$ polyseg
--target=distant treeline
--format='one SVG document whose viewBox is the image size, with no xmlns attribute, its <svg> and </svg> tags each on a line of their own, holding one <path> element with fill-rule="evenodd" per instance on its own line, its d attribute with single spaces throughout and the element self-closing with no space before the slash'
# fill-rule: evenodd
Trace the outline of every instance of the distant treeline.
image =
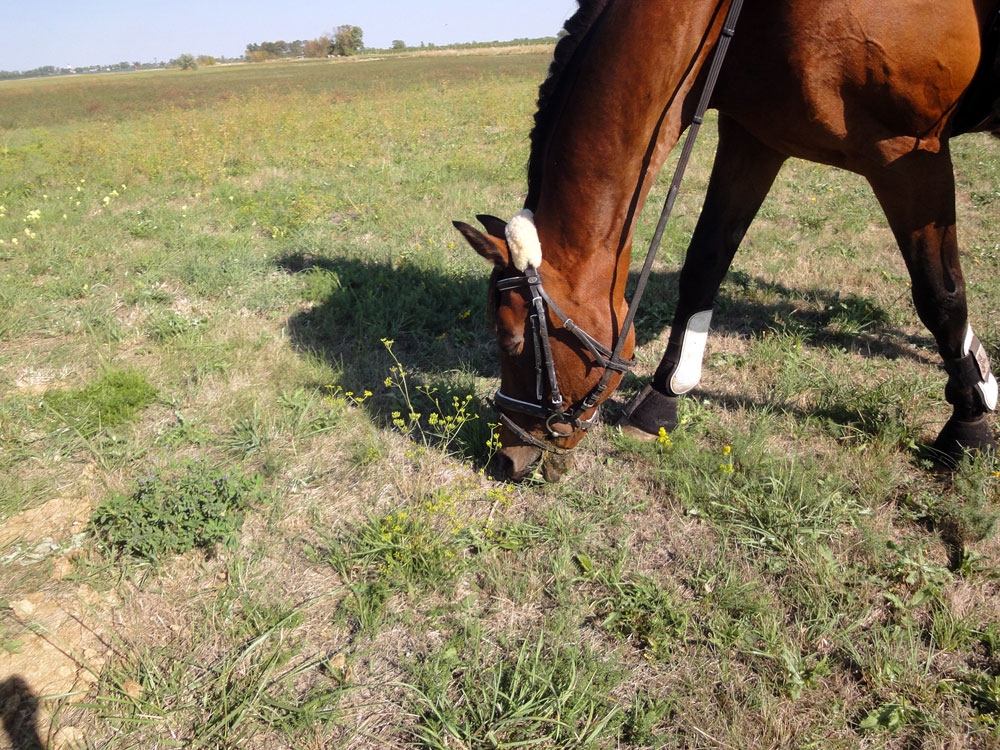
<svg viewBox="0 0 1000 750">
<path fill-rule="evenodd" d="M 436 45 L 432 43 L 422 43 L 417 47 L 412 47 L 404 46 L 403 50 L 442 49 L 462 49 L 493 48 L 513 46 L 529 46 L 550 44 L 554 44 L 558 41 L 558 37 L 542 37 L 540 38 L 520 38 L 507 41 L 476 42 L 460 43 L 456 43 L 444 45 Z M 393 48 L 394 51 L 399 48 Z"/>
<path fill-rule="evenodd" d="M 297 40 L 289 42 L 281 40 L 269 42 L 253 43 L 246 46 L 245 60 L 251 61 L 257 56 L 274 59 L 304 57 L 306 52 L 306 45 L 311 43 L 306 40 Z M 325 49 L 323 55 L 327 54 Z"/>
<path fill-rule="evenodd" d="M 45 66 L 26 71 L 0 71 L 0 80 L 20 79 L 72 75 L 118 72 L 144 70 L 158 70 L 181 65 L 178 58 L 167 62 L 142 63 L 138 62 L 131 63 L 125 62 L 108 65 L 98 65 L 78 67 L 63 67 Z M 197 60 L 199 64 L 204 65 L 238 62 L 242 59 L 215 58 L 208 56 L 199 56 Z"/>
<path fill-rule="evenodd" d="M 93 73 L 132 70 L 151 69 L 166 67 L 167 63 L 134 63 L 123 62 L 113 65 L 91 66 L 76 68 L 65 67 L 59 68 L 52 66 L 45 66 L 26 71 L 0 71 L 0 80 L 43 77 L 73 74 Z"/>
<path fill-rule="evenodd" d="M 198 65 L 209 65 L 217 63 L 258 62 L 270 60 L 325 56 L 330 53 L 328 46 L 336 42 L 335 38 L 321 37 L 316 40 L 305 40 L 265 42 L 247 45 L 244 57 L 235 59 L 222 57 L 217 58 L 203 55 L 196 58 Z M 122 62 L 110 65 L 97 65 L 73 68 L 65 67 L 45 66 L 25 71 L 0 71 L 0 80 L 46 77 L 54 76 L 161 69 L 171 67 L 185 67 L 182 59 L 194 57 L 190 55 L 184 55 L 168 62 L 141 63 L 137 62 Z M 485 49 L 512 46 L 524 46 L 556 43 L 557 37 L 521 38 L 508 41 L 474 42 L 439 45 L 421 42 L 418 46 L 410 46 L 398 39 L 387 49 L 361 47 L 356 53 L 364 55 L 411 52 L 425 50 L 454 50 Z M 316 49 L 320 44 L 324 45 L 321 53 Z"/>
</svg>

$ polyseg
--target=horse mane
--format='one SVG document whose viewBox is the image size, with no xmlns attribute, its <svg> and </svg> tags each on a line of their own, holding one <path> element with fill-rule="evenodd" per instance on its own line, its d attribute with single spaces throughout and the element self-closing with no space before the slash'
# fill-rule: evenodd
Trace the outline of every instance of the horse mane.
<svg viewBox="0 0 1000 750">
<path fill-rule="evenodd" d="M 557 43 L 547 77 L 540 86 L 533 128 L 530 134 L 530 151 L 528 163 L 528 191 L 524 207 L 532 211 L 537 208 L 541 186 L 544 152 L 549 135 L 562 107 L 566 87 L 565 82 L 571 77 L 565 74 L 572 64 L 578 51 L 585 41 L 591 28 L 612 0 L 579 0 L 577 12 L 564 24 L 565 35 Z"/>
</svg>

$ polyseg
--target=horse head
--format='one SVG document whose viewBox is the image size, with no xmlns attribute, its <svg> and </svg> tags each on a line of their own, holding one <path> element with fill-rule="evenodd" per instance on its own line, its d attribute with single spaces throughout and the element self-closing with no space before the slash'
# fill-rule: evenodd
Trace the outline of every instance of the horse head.
<svg viewBox="0 0 1000 750">
<path fill-rule="evenodd" d="M 571 452 L 598 419 L 598 407 L 613 391 L 629 364 L 602 342 L 616 339 L 615 312 L 582 302 L 590 297 L 579 280 L 542 259 L 542 243 L 530 211 L 522 211 L 509 223 L 492 216 L 477 216 L 487 232 L 458 221 L 453 223 L 477 253 L 493 265 L 488 298 L 489 315 L 497 341 L 502 382 L 493 401 L 499 415 L 501 448 L 495 460 L 494 473 L 516 481 L 529 475 L 540 459 L 543 476 L 549 481 L 557 480 L 571 465 Z M 631 354 L 632 340 L 630 333 L 624 346 Z"/>
</svg>

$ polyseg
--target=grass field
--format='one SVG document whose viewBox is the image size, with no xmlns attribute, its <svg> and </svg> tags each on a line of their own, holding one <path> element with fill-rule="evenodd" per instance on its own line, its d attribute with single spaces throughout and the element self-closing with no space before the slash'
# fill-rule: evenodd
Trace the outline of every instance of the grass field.
<svg viewBox="0 0 1000 750">
<path fill-rule="evenodd" d="M 858 177 L 798 161 L 787 165 L 722 290 L 701 387 L 682 405 L 682 424 L 666 441 L 636 445 L 606 427 L 585 440 L 574 471 L 557 485 L 493 483 L 483 471 L 494 447 L 487 397 L 496 386 L 497 364 L 484 313 L 487 266 L 460 242 L 449 221 L 485 212 L 511 217 L 522 205 L 528 129 L 550 50 L 524 54 L 420 57 L 128 74 L 0 83 L 0 707 L 8 745 L 96 748 L 357 748 L 412 747 L 955 748 L 1000 746 L 1000 549 L 995 536 L 1000 464 L 982 456 L 944 473 L 925 448 L 948 416 L 938 358 L 911 308 L 906 272 L 869 190 Z M 1000 361 L 1000 143 L 968 136 L 954 143 L 963 247 L 974 327 L 996 363 Z M 659 359 L 673 307 L 678 265 L 708 178 L 714 135 L 705 131 L 639 315 L 639 368 L 608 407 L 609 415 L 643 383 Z M 644 251 L 663 193 L 655 190 L 636 246 Z"/>
</svg>

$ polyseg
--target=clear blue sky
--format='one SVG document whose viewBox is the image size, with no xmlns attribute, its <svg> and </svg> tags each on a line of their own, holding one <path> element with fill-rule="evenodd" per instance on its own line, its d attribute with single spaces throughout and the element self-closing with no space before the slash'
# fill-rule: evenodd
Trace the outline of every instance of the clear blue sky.
<svg viewBox="0 0 1000 750">
<path fill-rule="evenodd" d="M 6 0 L 3 4 L 4 41 L 0 48 L 0 71 L 28 70 L 43 66 L 77 66 L 171 60 L 184 53 L 232 57 L 242 56 L 248 43 L 316 38 L 344 24 L 362 27 L 365 46 L 386 48 L 399 38 L 412 47 L 424 43 L 441 44 L 555 36 L 576 7 L 575 0 L 329 0 Z"/>
</svg>

